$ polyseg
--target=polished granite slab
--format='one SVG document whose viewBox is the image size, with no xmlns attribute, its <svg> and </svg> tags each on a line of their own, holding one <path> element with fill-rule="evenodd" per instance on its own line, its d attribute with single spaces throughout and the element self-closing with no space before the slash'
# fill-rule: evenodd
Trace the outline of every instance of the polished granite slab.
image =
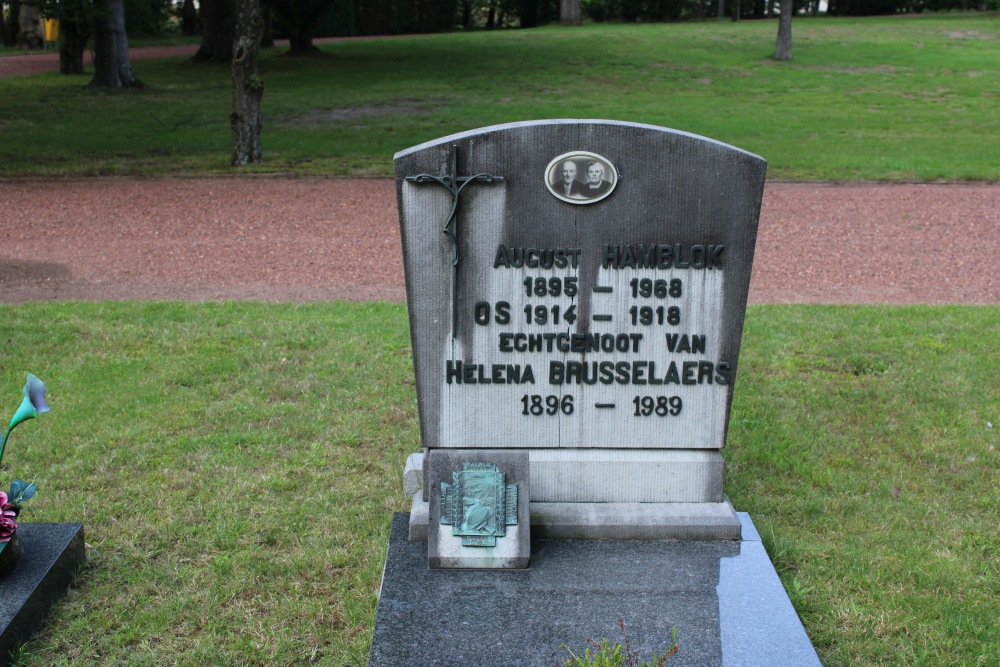
<svg viewBox="0 0 1000 667">
<path fill-rule="evenodd" d="M 83 524 L 78 523 L 21 523 L 18 527 L 17 536 L 21 544 L 23 555 L 14 570 L 0 578 L 0 667 L 7 667 L 12 652 L 42 626 L 51 606 L 65 591 L 83 562 L 85 553 Z"/>
<path fill-rule="evenodd" d="M 586 647 L 587 638 L 621 640 L 616 619 L 623 617 L 632 647 L 646 660 L 670 647 L 672 628 L 676 625 L 680 650 L 669 662 L 670 667 L 819 666 L 819 659 L 779 580 L 748 514 L 740 513 L 742 541 L 669 541 L 533 540 L 530 567 L 519 571 L 430 571 L 427 566 L 427 542 L 408 541 L 408 513 L 396 513 L 393 521 L 369 660 L 370 667 L 423 665 L 472 667 L 496 665 L 554 667 L 569 657 L 562 644 L 578 653 Z"/>
</svg>

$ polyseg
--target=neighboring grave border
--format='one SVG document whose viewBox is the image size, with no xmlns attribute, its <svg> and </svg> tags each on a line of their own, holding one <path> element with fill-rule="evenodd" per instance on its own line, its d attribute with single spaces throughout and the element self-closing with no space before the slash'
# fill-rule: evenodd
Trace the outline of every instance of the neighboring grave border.
<svg viewBox="0 0 1000 667">
<path fill-rule="evenodd" d="M 10 655 L 43 625 L 50 608 L 69 586 L 85 559 L 84 529 L 82 523 L 20 523 L 17 534 L 22 548 L 21 559 L 15 568 L 0 579 L 0 667 L 9 665 Z"/>
</svg>

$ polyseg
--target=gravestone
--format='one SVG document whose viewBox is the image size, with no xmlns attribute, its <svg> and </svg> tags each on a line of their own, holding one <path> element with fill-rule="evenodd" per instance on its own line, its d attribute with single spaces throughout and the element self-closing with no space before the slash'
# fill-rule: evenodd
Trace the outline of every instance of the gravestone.
<svg viewBox="0 0 1000 667">
<path fill-rule="evenodd" d="M 446 137 L 397 153 L 395 166 L 422 443 L 426 453 L 422 489 L 414 496 L 409 537 L 422 539 L 441 528 L 429 511 L 452 471 L 432 479 L 435 458 L 459 450 L 506 450 L 527 453 L 531 535 L 535 537 L 641 539 L 740 539 L 740 520 L 723 492 L 723 450 L 734 386 L 766 165 L 763 158 L 706 138 L 653 126 L 605 121 L 559 120 L 506 124 Z"/>
<path fill-rule="evenodd" d="M 675 628 L 680 650 L 669 659 L 672 666 L 820 665 L 749 516 L 736 514 L 723 492 L 723 459 L 765 172 L 763 159 L 715 141 L 663 128 L 618 122 L 563 120 L 500 125 L 442 138 L 396 154 L 395 163 L 423 453 L 411 455 L 404 470 L 404 488 L 414 496 L 411 512 L 394 516 L 368 664 L 377 667 L 411 664 L 466 665 L 481 664 L 552 665 L 566 661 L 565 644 L 580 654 L 587 638 L 614 638 L 619 615 L 630 630 L 627 641 L 643 658 L 668 649 Z"/>
<path fill-rule="evenodd" d="M 85 559 L 84 531 L 81 523 L 21 523 L 18 527 L 17 537 L 21 543 L 22 556 L 14 569 L 0 578 L 0 667 L 11 664 L 10 655 L 35 632 L 42 627 L 50 608 L 69 586 Z"/>
</svg>

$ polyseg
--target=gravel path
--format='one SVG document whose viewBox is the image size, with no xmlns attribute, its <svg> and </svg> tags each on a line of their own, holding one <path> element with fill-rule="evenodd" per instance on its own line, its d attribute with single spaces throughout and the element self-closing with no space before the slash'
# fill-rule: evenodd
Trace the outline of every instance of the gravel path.
<svg viewBox="0 0 1000 667">
<path fill-rule="evenodd" d="M 52 51 L 27 51 L 0 57 L 0 79 L 58 71 L 59 67 L 58 53 Z M 191 57 L 198 51 L 198 44 L 179 45 L 138 47 L 129 47 L 129 58 L 132 62 L 149 59 L 175 57 Z M 363 37 L 333 37 L 317 38 L 313 40 L 314 44 L 320 44 L 333 42 L 392 38 L 394 36 L 365 36 Z M 82 86 L 93 76 L 93 51 L 88 49 L 84 54 L 85 75 L 80 77 Z M 276 40 L 275 45 L 281 47 L 289 45 L 287 40 Z"/>
<path fill-rule="evenodd" d="M 229 178 L 163 179 L 0 180 L 0 301 L 143 299 L 211 300 L 228 299 L 295 301 L 405 299 L 394 186 L 390 179 Z M 755 303 L 999 303 L 1000 297 L 1000 184 L 826 184 L 777 182 L 766 186 L 750 298 Z"/>
<path fill-rule="evenodd" d="M 27 51 L 22 53 L 0 57 L 0 79 L 5 78 L 30 75 L 59 70 L 59 60 L 57 52 Z M 135 61 L 153 58 L 160 58 L 182 56 L 193 56 L 199 48 L 197 44 L 184 45 L 141 47 L 130 47 L 129 52 L 130 61 Z M 81 85 L 86 83 L 93 74 L 93 53 L 91 49 L 84 52 L 84 66 L 88 73 L 81 77 Z"/>
</svg>

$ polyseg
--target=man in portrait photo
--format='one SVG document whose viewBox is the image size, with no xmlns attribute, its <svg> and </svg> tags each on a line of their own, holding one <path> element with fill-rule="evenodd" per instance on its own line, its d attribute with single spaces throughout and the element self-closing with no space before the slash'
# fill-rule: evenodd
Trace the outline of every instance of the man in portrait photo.
<svg viewBox="0 0 1000 667">
<path fill-rule="evenodd" d="M 554 175 L 552 187 L 554 191 L 567 198 L 578 199 L 584 198 L 583 191 L 584 185 L 576 180 L 577 166 L 575 162 L 571 160 L 566 160 L 559 166 Z"/>
<path fill-rule="evenodd" d="M 612 186 L 610 182 L 604 179 L 605 170 L 604 166 L 600 162 L 594 161 L 587 164 L 587 182 L 581 190 L 582 195 L 586 198 L 590 199 L 602 196 L 610 191 Z"/>
</svg>

